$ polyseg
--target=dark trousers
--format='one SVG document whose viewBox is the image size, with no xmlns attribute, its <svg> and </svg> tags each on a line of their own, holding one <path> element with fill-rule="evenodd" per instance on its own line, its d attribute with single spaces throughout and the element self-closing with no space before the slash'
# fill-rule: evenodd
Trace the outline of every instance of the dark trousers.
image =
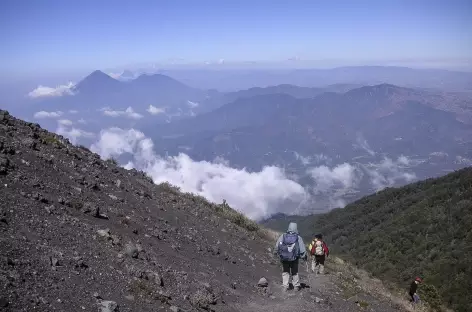
<svg viewBox="0 0 472 312">
<path fill-rule="evenodd" d="M 299 261 L 298 259 L 294 261 L 282 261 L 283 271 L 282 275 L 283 285 L 286 289 L 288 289 L 290 280 L 290 275 L 292 278 L 292 283 L 294 287 L 300 287 L 300 281 L 298 273 Z"/>
<path fill-rule="evenodd" d="M 294 261 L 282 261 L 283 271 L 284 273 L 288 273 L 292 275 L 297 275 L 298 273 L 299 261 L 298 259 Z"/>
<path fill-rule="evenodd" d="M 325 261 L 325 255 L 315 255 L 315 262 L 316 266 L 317 266 L 321 264 L 322 265 L 324 265 Z"/>
</svg>

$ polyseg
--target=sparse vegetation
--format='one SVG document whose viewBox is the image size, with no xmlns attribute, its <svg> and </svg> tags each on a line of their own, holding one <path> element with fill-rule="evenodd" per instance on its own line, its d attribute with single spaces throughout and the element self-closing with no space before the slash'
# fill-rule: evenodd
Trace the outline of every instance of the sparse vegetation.
<svg viewBox="0 0 472 312">
<path fill-rule="evenodd" d="M 51 135 L 47 135 L 42 139 L 42 143 L 45 144 L 49 144 L 51 145 L 56 144 L 60 146 L 64 145 L 63 144 L 56 136 Z"/>
<path fill-rule="evenodd" d="M 154 289 L 150 282 L 147 281 L 142 279 L 133 279 L 130 284 L 129 287 L 128 291 L 132 294 L 138 297 L 146 299 L 151 299 L 153 296 L 153 289 Z"/>
<path fill-rule="evenodd" d="M 78 148 L 84 150 L 85 152 L 92 153 L 90 150 L 90 149 L 83 145 L 78 145 Z"/>
<path fill-rule="evenodd" d="M 191 197 L 193 201 L 202 205 L 210 207 L 219 215 L 229 220 L 235 224 L 251 232 L 257 232 L 261 237 L 265 237 L 268 235 L 264 232 L 265 230 L 258 223 L 252 220 L 247 217 L 242 213 L 230 207 L 224 199 L 222 204 L 217 204 L 209 202 L 207 199 L 200 195 L 192 193 L 182 193 L 179 187 L 172 185 L 168 182 L 164 182 L 158 185 L 176 195 L 183 195 L 189 197 Z"/>
<path fill-rule="evenodd" d="M 175 195 L 180 195 L 181 193 L 180 188 L 171 184 L 170 183 L 166 181 L 166 182 L 161 183 L 157 186 L 159 186 L 172 193 Z"/>
<path fill-rule="evenodd" d="M 242 213 L 232 208 L 227 204 L 226 200 L 223 200 L 223 203 L 215 207 L 217 212 L 222 216 L 227 218 L 237 225 L 248 230 L 248 231 L 255 232 L 259 231 L 261 228 L 256 222 L 248 218 Z"/>
<path fill-rule="evenodd" d="M 105 161 L 107 161 L 107 162 L 115 166 L 117 166 L 119 163 L 118 162 L 115 158 L 111 157 Z"/>
</svg>

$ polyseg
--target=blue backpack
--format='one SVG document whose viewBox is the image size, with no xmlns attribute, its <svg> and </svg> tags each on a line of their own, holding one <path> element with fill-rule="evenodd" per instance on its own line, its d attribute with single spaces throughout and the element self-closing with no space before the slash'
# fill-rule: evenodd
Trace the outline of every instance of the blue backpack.
<svg viewBox="0 0 472 312">
<path fill-rule="evenodd" d="M 298 234 L 296 233 L 284 233 L 281 241 L 278 246 L 278 253 L 282 261 L 293 261 L 297 259 L 299 255 L 299 251 Z"/>
</svg>

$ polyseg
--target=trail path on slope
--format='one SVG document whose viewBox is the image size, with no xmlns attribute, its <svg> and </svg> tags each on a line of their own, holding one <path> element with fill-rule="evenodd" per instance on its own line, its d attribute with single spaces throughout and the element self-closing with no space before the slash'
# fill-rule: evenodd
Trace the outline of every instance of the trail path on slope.
<svg viewBox="0 0 472 312">
<path fill-rule="evenodd" d="M 300 273 L 302 288 L 299 292 L 293 289 L 284 292 L 281 283 L 281 276 L 277 279 L 269 281 L 269 285 L 266 289 L 265 294 L 257 298 L 252 298 L 243 304 L 239 304 L 235 307 L 240 311 L 266 312 L 317 311 L 331 311 L 338 312 L 361 311 L 379 311 L 383 312 L 404 311 L 401 307 L 395 306 L 390 302 L 384 298 L 379 297 L 375 298 L 359 289 L 354 293 L 347 287 L 343 286 L 339 274 L 335 272 L 330 272 L 331 274 L 318 275 L 313 273 L 306 272 L 304 263 L 300 263 L 300 268 L 304 267 Z"/>
</svg>

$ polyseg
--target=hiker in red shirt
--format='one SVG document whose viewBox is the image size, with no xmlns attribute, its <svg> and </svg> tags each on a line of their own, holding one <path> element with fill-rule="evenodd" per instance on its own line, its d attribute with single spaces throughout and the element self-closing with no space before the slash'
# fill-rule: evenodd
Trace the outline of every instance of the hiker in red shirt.
<svg viewBox="0 0 472 312">
<path fill-rule="evenodd" d="M 315 237 L 314 241 L 310 245 L 310 250 L 312 257 L 312 271 L 320 274 L 324 274 L 324 266 L 325 258 L 329 256 L 329 251 L 328 247 L 324 241 L 322 239 L 322 235 L 318 233 Z"/>
</svg>

